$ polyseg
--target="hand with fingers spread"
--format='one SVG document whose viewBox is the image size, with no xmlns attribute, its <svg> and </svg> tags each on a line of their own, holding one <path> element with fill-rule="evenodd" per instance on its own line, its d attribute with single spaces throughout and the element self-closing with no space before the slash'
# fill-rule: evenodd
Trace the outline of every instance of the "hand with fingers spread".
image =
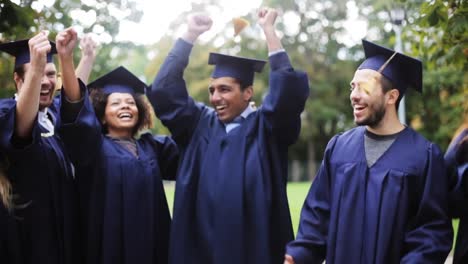
<svg viewBox="0 0 468 264">
<path fill-rule="evenodd" d="M 213 23 L 212 19 L 208 16 L 203 14 L 193 14 L 188 17 L 187 24 L 187 31 L 183 36 L 182 38 L 187 41 L 191 43 L 195 42 L 198 37 L 202 34 L 210 29 Z"/>
</svg>

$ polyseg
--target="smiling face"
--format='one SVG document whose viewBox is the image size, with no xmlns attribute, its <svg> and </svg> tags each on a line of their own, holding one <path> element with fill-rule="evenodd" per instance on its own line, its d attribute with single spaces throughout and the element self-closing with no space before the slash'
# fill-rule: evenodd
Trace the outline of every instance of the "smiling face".
<svg viewBox="0 0 468 264">
<path fill-rule="evenodd" d="M 104 117 L 102 122 L 107 128 L 108 133 L 113 137 L 120 138 L 129 138 L 133 136 L 133 132 L 138 122 L 138 108 L 136 102 L 132 94 L 126 93 L 111 93 L 107 99 L 107 104 L 106 104 Z"/>
<path fill-rule="evenodd" d="M 380 79 L 381 75 L 375 71 L 367 69 L 357 70 L 350 84 L 351 90 L 350 98 L 353 109 L 354 120 L 357 125 L 365 125 L 371 127 L 379 126 L 386 113 L 386 95 L 384 94 Z"/>
<path fill-rule="evenodd" d="M 248 105 L 251 98 L 253 94 L 253 90 L 252 86 L 247 87 L 242 90 L 240 84 L 236 79 L 229 77 L 219 77 L 221 78 L 212 79 L 209 88 L 210 98 L 210 102 L 214 108 L 221 122 L 225 123 L 229 123 L 236 117 L 240 115 L 245 109 Z"/>
<path fill-rule="evenodd" d="M 54 94 L 57 78 L 57 73 L 55 65 L 52 63 L 47 63 L 44 72 L 41 82 L 41 88 L 39 106 L 39 110 L 43 111 L 42 110 L 47 107 L 51 105 L 53 101 Z M 30 68 L 30 62 L 23 65 L 24 72 L 21 76 L 16 73 L 14 77 L 18 93 L 20 92 L 24 84 L 24 77 L 27 75 Z"/>
</svg>

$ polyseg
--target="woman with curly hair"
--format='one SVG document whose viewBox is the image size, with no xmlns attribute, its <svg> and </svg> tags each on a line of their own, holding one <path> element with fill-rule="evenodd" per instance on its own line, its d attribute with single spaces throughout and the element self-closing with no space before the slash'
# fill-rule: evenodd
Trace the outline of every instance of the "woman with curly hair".
<svg viewBox="0 0 468 264">
<path fill-rule="evenodd" d="M 139 134 L 143 129 L 152 127 L 151 107 L 144 98 L 146 85 L 124 67 L 120 67 L 99 78 L 88 85 L 91 90 L 89 99 L 86 86 L 76 78 L 72 61 L 72 51 L 57 50 L 62 64 L 63 79 L 62 100 L 62 120 L 61 135 L 70 153 L 78 175 L 77 181 L 84 227 L 85 263 L 97 263 L 101 264 L 116 263 L 126 264 L 135 263 L 144 264 L 167 263 L 169 235 L 171 219 L 163 187 L 162 179 L 174 179 L 177 167 L 178 155 L 175 143 L 168 136 L 154 136 L 150 133 Z M 72 36 L 62 36 L 69 41 L 75 41 Z"/>
</svg>

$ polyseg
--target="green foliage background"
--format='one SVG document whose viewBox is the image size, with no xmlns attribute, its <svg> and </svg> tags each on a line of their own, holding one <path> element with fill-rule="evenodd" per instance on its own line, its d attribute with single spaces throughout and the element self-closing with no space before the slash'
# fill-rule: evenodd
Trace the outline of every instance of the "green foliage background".
<svg viewBox="0 0 468 264">
<path fill-rule="evenodd" d="M 430 1 L 412 0 L 391 1 L 383 0 L 286 0 L 264 0 L 262 4 L 277 8 L 284 14 L 294 15 L 299 20 L 298 31 L 290 32 L 280 16 L 278 23 L 284 45 L 295 67 L 307 72 L 310 80 L 311 94 L 302 117 L 303 124 L 299 141 L 291 148 L 290 159 L 302 161 L 305 171 L 300 179 L 312 179 L 328 140 L 336 133 L 353 127 L 352 115 L 349 103 L 349 83 L 357 66 L 364 57 L 360 44 L 352 45 L 343 41 L 349 6 L 354 4 L 358 9 L 358 18 L 367 22 L 368 30 L 365 38 L 388 47 L 393 47 L 396 41 L 391 22 L 391 9 L 398 7 L 405 9 L 405 17 L 402 26 L 403 53 L 422 59 L 424 67 L 424 86 L 422 95 L 409 91 L 406 97 L 407 123 L 422 134 L 445 150 L 454 132 L 467 118 L 468 77 L 467 73 L 468 51 L 468 0 L 434 0 Z M 93 32 L 110 36 L 109 41 L 102 44 L 92 73 L 91 80 L 122 64 L 150 84 L 175 40 L 187 13 L 181 13 L 158 42 L 151 45 L 138 45 L 134 43 L 116 41 L 121 18 L 116 18 L 110 10 L 110 6 L 127 12 L 125 19 L 139 22 L 144 10 L 138 10 L 135 1 L 96 1 L 92 6 L 76 0 L 55 1 L 52 7 L 37 11 L 33 6 L 36 1 L 19 1 L 19 5 L 10 1 L 0 0 L 0 41 L 29 38 L 42 29 L 48 29 L 52 40 L 58 31 L 70 26 L 79 27 L 83 33 Z M 235 55 L 267 59 L 266 45 L 252 12 L 245 17 L 253 25 L 234 40 L 231 31 L 221 32 L 208 41 L 197 43 L 192 53 L 189 66 L 185 74 L 186 81 L 189 85 L 190 93 L 195 99 L 208 103 L 207 84 L 212 68 L 206 64 L 209 51 L 225 52 Z M 10 96 L 15 92 L 12 77 L 13 61 L 8 55 L 0 54 L 0 97 Z M 268 88 L 268 68 L 255 79 L 255 101 L 259 105 Z M 70 17 L 71 11 L 79 9 L 96 14 L 96 19 L 92 25 L 81 25 Z M 215 0 L 200 0 L 192 3 L 192 11 L 204 11 L 209 7 L 223 13 L 223 7 Z M 153 129 L 155 133 L 168 133 L 159 122 Z M 225 43 L 221 46 L 215 44 L 221 40 Z M 77 49 L 76 65 L 80 55 Z"/>
</svg>

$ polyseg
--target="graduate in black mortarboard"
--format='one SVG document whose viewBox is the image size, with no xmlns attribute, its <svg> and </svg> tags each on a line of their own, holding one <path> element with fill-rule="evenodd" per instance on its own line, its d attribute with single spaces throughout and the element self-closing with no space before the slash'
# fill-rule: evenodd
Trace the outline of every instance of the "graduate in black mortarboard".
<svg viewBox="0 0 468 264">
<path fill-rule="evenodd" d="M 279 263 L 283 261 L 286 243 L 294 238 L 286 192 L 288 147 L 297 140 L 301 126 L 300 117 L 309 93 L 308 79 L 305 73 L 294 70 L 275 30 L 276 10 L 265 8 L 258 12 L 258 21 L 264 32 L 269 51 L 270 73 L 270 89 L 261 106 L 257 110 L 249 105 L 254 92 L 253 81 L 255 72 L 260 72 L 265 63 L 259 60 L 215 53 L 211 53 L 208 62 L 215 66 L 208 87 L 211 107 L 195 102 L 188 94 L 183 76 L 194 41 L 211 27 L 211 18 L 200 15 L 191 16 L 188 21 L 188 31 L 178 40 L 162 66 L 153 84 L 149 97 L 157 115 L 170 130 L 181 152 L 181 159 L 177 176 L 170 250 L 170 263 L 210 263 L 214 264 L 245 263 Z"/>
<path fill-rule="evenodd" d="M 328 263 L 444 263 L 452 245 L 452 231 L 451 222 L 447 215 L 447 179 L 445 173 L 442 153 L 438 147 L 398 120 L 397 113 L 398 104 L 406 89 L 410 87 L 422 92 L 422 63 L 418 60 L 364 40 L 363 43 L 366 59 L 358 68 L 350 84 L 350 97 L 355 122 L 358 127 L 339 134 L 332 138 L 326 148 L 323 161 L 303 206 L 297 238 L 287 246 L 286 263 Z"/>
<path fill-rule="evenodd" d="M 68 64 L 63 74 L 62 109 L 63 125 L 61 129 L 61 135 L 70 153 L 78 174 L 83 176 L 77 179 L 82 212 L 84 220 L 82 229 L 85 234 L 83 253 L 87 264 L 145 264 L 168 263 L 169 236 L 171 219 L 161 179 L 175 179 L 178 159 L 178 152 L 175 143 L 168 136 L 154 136 L 150 133 L 139 134 L 143 129 L 152 127 L 151 107 L 144 98 L 147 86 L 124 67 L 119 67 L 87 85 L 91 90 L 89 98 L 84 84 L 78 82 L 73 71 L 73 65 Z M 69 96 L 83 94 L 83 100 L 70 104 Z"/>
<path fill-rule="evenodd" d="M 30 39 L 0 44 L 0 50 L 8 53 L 15 57 L 14 79 L 18 95 L 13 99 L 4 99 L 0 101 L 0 148 L 4 150 L 10 163 L 7 173 L 15 193 L 15 207 L 12 213 L 17 220 L 20 233 L 21 251 L 25 263 L 41 263 L 60 264 L 79 263 L 78 246 L 78 239 L 77 210 L 73 167 L 64 149 L 56 129 L 60 123 L 58 108 L 58 100 L 53 99 L 56 81 L 56 68 L 52 60 L 52 55 L 57 52 L 55 44 L 49 41 L 46 32 L 41 32 Z M 60 41 L 56 47 L 63 49 L 70 43 Z M 76 33 L 66 30 L 62 34 L 76 36 Z"/>
</svg>

